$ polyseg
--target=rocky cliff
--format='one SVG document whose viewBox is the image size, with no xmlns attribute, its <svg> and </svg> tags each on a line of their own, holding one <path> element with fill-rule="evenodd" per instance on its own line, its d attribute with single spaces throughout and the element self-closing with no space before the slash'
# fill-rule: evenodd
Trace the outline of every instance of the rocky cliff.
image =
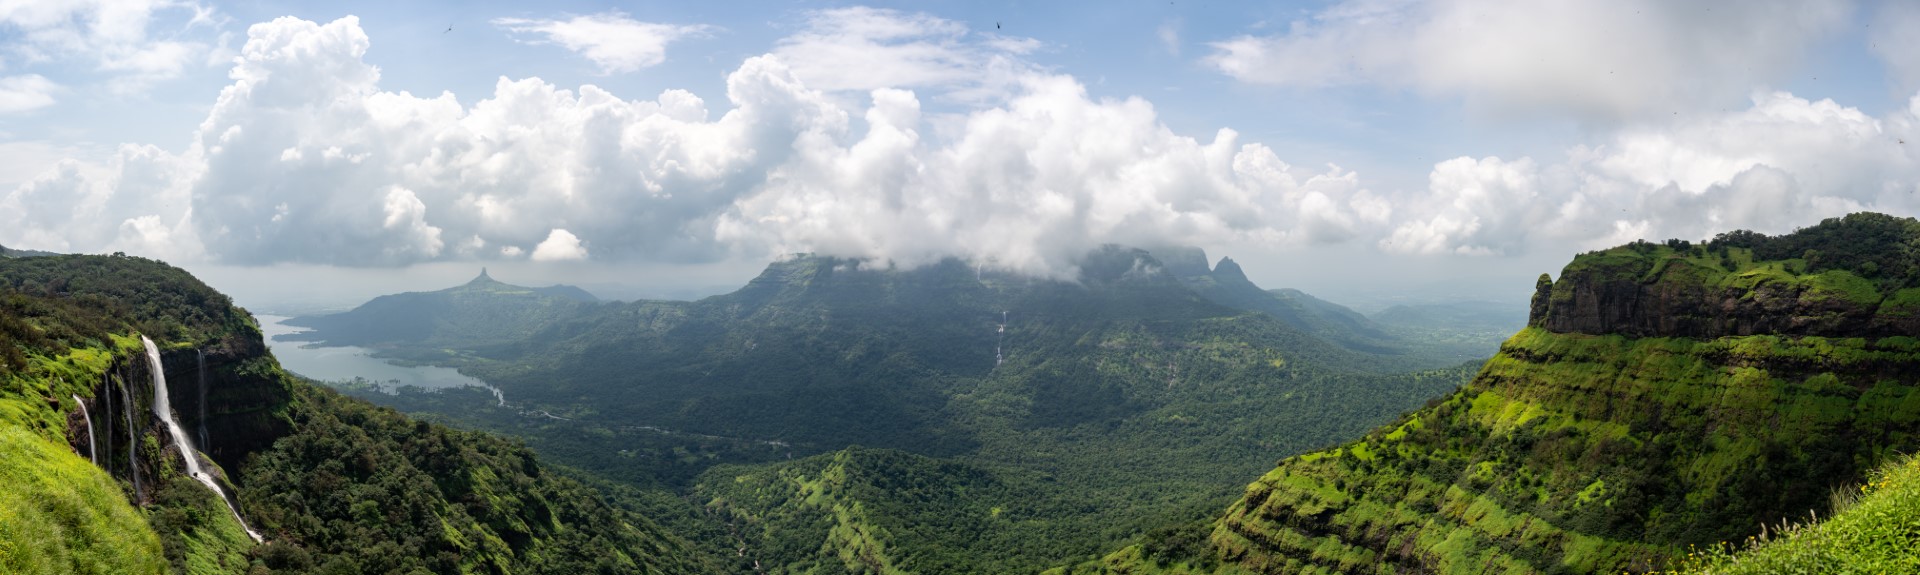
<svg viewBox="0 0 1920 575">
<path fill-rule="evenodd" d="M 1641 242 L 1580 256 L 1567 266 L 1557 281 L 1538 284 L 1530 324 L 1560 333 L 1617 334 L 1645 337 L 1707 338 L 1767 334 L 1843 337 L 1878 337 L 1920 334 L 1920 292 L 1911 275 L 1899 272 L 1913 269 L 1920 230 L 1913 220 L 1872 214 L 1855 214 L 1776 238 L 1740 231 L 1703 244 L 1673 241 L 1662 244 Z"/>
</svg>

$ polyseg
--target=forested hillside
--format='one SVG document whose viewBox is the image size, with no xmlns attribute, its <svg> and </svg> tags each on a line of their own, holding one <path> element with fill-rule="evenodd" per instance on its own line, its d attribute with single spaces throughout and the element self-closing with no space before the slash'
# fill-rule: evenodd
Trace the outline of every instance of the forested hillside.
<svg viewBox="0 0 1920 575">
<path fill-rule="evenodd" d="M 545 321 L 534 335 L 513 343 L 460 348 L 398 340 L 375 343 L 392 356 L 456 366 L 505 390 L 506 407 L 461 392 L 367 397 L 522 437 L 544 453 L 649 493 L 655 516 L 675 516 L 674 497 L 689 496 L 698 508 L 674 529 L 687 533 L 722 525 L 742 546 L 719 549 L 775 572 L 849 569 L 843 562 L 825 560 L 856 541 L 835 535 L 833 506 L 801 505 L 808 497 L 772 497 L 798 488 L 791 478 L 817 476 L 822 461 L 852 457 L 833 483 L 836 500 L 866 509 L 891 565 L 953 564 L 972 572 L 1033 570 L 1076 557 L 1090 557 L 1148 528 L 1215 510 L 1275 459 L 1354 436 L 1459 385 L 1478 364 L 1443 363 L 1409 354 L 1375 354 L 1328 342 L 1264 311 L 1242 309 L 1213 301 L 1176 274 L 1177 267 L 1141 250 L 1106 248 L 1087 257 L 1078 282 L 1049 281 L 980 269 L 955 260 L 912 270 L 879 268 L 845 259 L 805 256 L 776 263 L 738 292 L 694 302 L 604 304 Z M 995 486 L 926 499 L 881 497 L 895 470 L 924 468 L 982 474 Z M 961 508 L 985 512 L 998 506 L 1003 513 L 975 524 L 979 538 L 925 537 Z M 882 453 L 899 453 L 890 465 L 859 465 Z M 440 329 L 428 341 L 449 341 L 452 330 Z M 1247 282 L 1254 297 L 1273 297 Z M 330 340 L 324 327 L 310 336 Z"/>
<path fill-rule="evenodd" d="M 1580 255 L 1554 281 L 1541 277 L 1529 327 L 1508 340 L 1472 383 L 1428 407 L 1340 447 L 1288 458 L 1253 484 L 1221 517 L 1160 533 L 1073 572 L 1364 573 L 1421 572 L 1508 573 L 1547 572 L 1596 573 L 1662 568 L 1692 549 L 1741 540 L 1785 519 L 1833 515 L 1831 492 L 1857 487 L 1865 474 L 1890 456 L 1920 448 L 1920 345 L 1908 324 L 1908 292 L 1920 283 L 1914 260 L 1920 227 L 1914 220 L 1858 213 L 1778 238 L 1732 232 L 1707 243 L 1641 243 Z"/>
<path fill-rule="evenodd" d="M 717 569 L 646 519 L 612 506 L 578 483 L 545 469 L 526 448 L 494 437 L 427 424 L 296 380 L 279 369 L 247 314 L 182 270 L 149 260 L 119 256 L 61 256 L 0 260 L 0 453 L 0 481 L 0 571 L 12 573 L 706 573 Z M 228 502 L 184 471 L 184 456 L 193 456 L 232 497 Z M 256 545 L 227 506 L 232 505 L 264 542 Z M 139 339 L 142 334 L 159 342 L 153 362 Z M 176 416 L 184 433 L 169 434 L 165 413 Z"/>
</svg>

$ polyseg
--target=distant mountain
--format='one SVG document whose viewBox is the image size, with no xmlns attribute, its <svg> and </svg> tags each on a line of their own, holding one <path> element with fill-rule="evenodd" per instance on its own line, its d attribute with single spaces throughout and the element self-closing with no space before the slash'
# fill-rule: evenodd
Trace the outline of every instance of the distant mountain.
<svg viewBox="0 0 1920 575">
<path fill-rule="evenodd" d="M 717 563 L 643 517 L 545 466 L 525 447 L 484 433 L 459 431 L 409 418 L 298 380 L 280 369 L 248 314 L 182 270 L 150 260 L 119 255 L 0 259 L 0 400 L 0 518 L 0 572 L 28 574 L 106 573 L 718 573 Z"/>
<path fill-rule="evenodd" d="M 1340 447 L 1288 458 L 1257 481 L 1219 518 L 1154 532 L 1132 547 L 1065 571 L 1116 573 L 1408 573 L 1607 573 L 1658 570 L 1687 557 L 1688 548 L 1744 539 L 1785 518 L 1831 517 L 1833 503 L 1885 457 L 1920 449 L 1920 302 L 1920 221 L 1859 213 L 1775 238 L 1745 231 L 1723 234 L 1707 244 L 1643 242 L 1578 256 L 1556 280 L 1540 277 L 1527 324 L 1467 387 Z"/>
<path fill-rule="evenodd" d="M 285 321 L 285 325 L 312 328 L 309 332 L 280 337 L 287 340 L 323 341 L 331 345 L 383 346 L 405 344 L 431 348 L 454 347 L 473 348 L 520 341 L 553 323 L 593 307 L 599 300 L 584 290 L 567 284 L 536 288 L 511 285 L 492 279 L 483 268 L 476 278 L 461 286 L 430 292 L 413 292 L 381 296 L 347 312 L 329 315 L 296 317 Z"/>
<path fill-rule="evenodd" d="M 544 326 L 513 342 L 439 347 L 455 331 L 439 323 L 415 336 L 383 338 L 383 354 L 457 367 L 505 390 L 510 406 L 463 405 L 442 395 L 417 394 L 381 400 L 520 435 L 542 452 L 633 485 L 671 489 L 726 512 L 727 532 L 744 533 L 745 557 L 792 572 L 808 571 L 836 554 L 859 552 L 809 497 L 762 500 L 757 491 L 728 488 L 707 469 L 725 461 L 759 464 L 736 474 L 775 490 L 794 488 L 782 478 L 821 474 L 817 459 L 857 445 L 913 457 L 885 459 L 916 470 L 924 458 L 940 469 L 978 469 L 1009 491 L 971 490 L 969 508 L 986 512 L 996 505 L 1022 521 L 983 521 L 977 541 L 930 535 L 948 511 L 939 498 L 869 501 L 862 508 L 890 510 L 871 519 L 895 566 L 964 560 L 971 572 L 1029 569 L 1098 552 L 1147 527 L 1221 505 L 1272 460 L 1359 433 L 1461 383 L 1476 365 L 1435 367 L 1431 358 L 1369 353 L 1330 343 L 1266 312 L 1241 309 L 1212 300 L 1174 273 L 1178 267 L 1142 250 L 1108 246 L 1084 257 L 1076 282 L 1054 281 L 982 270 L 955 259 L 913 269 L 894 269 L 841 258 L 802 256 L 776 262 L 738 291 L 691 302 L 644 301 L 550 310 L 541 320 L 490 324 Z M 847 493 L 885 492 L 890 473 L 847 473 Z M 797 528 L 770 534 L 765 526 L 788 520 Z M 313 336 L 335 341 L 323 326 Z M 991 493 L 1019 493 L 1014 502 Z"/>
<path fill-rule="evenodd" d="M 1351 309 L 1291 288 L 1263 289 L 1251 282 L 1236 261 L 1224 257 L 1210 270 L 1205 252 L 1197 248 L 1164 248 L 1156 251 L 1170 253 L 1166 269 L 1205 299 L 1237 309 L 1266 313 L 1305 333 L 1356 352 L 1396 358 L 1411 365 L 1439 366 L 1488 357 L 1498 348 L 1498 343 L 1524 322 L 1524 301 L 1508 307 L 1495 304 L 1437 304 L 1414 308 L 1397 307 L 1370 318 Z M 1488 323 L 1499 326 L 1488 330 Z"/>
<path fill-rule="evenodd" d="M 19 257 L 40 257 L 58 255 L 58 253 L 34 250 L 19 250 L 10 248 L 0 245 L 0 258 Z"/>
<path fill-rule="evenodd" d="M 1196 248 L 1174 248 L 1163 250 L 1175 253 L 1167 269 L 1191 289 L 1210 301 L 1238 309 L 1266 313 L 1301 331 L 1348 349 L 1371 354 L 1399 355 L 1408 353 L 1407 346 L 1357 312 L 1293 289 L 1265 290 L 1250 281 L 1236 261 L 1224 257 L 1210 270 L 1204 251 Z"/>
<path fill-rule="evenodd" d="M 1492 302 L 1466 301 L 1461 302 L 1395 305 L 1374 313 L 1369 318 L 1378 324 L 1390 328 L 1404 328 L 1424 330 L 1455 329 L 1478 331 L 1494 331 L 1509 335 L 1527 323 L 1527 309 L 1522 301 L 1514 305 Z"/>
</svg>

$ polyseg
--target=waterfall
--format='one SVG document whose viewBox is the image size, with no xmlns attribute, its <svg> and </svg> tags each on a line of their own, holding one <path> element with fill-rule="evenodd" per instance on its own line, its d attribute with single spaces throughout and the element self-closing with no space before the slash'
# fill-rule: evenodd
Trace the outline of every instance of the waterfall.
<svg viewBox="0 0 1920 575">
<path fill-rule="evenodd" d="M 105 398 L 107 412 L 104 415 L 104 424 L 105 434 L 109 436 L 107 443 L 107 457 L 110 461 L 112 457 L 111 450 L 111 440 L 114 430 L 112 429 L 113 421 L 112 414 L 114 410 L 113 397 L 112 389 L 106 388 L 111 379 L 103 373 L 103 380 L 100 389 L 100 393 L 95 395 Z"/>
<path fill-rule="evenodd" d="M 229 508 L 233 516 L 247 534 L 257 543 L 262 542 L 263 538 L 249 527 L 224 489 L 200 467 L 193 445 L 175 417 L 172 410 L 162 362 L 157 346 L 143 334 L 142 339 L 150 365 L 154 388 L 153 410 L 162 420 L 183 460 L 185 468 L 189 475 L 215 492 Z"/>
<path fill-rule="evenodd" d="M 1004 335 L 1007 322 L 1007 318 L 1008 312 L 1003 310 L 1003 315 L 1002 322 L 998 325 L 996 347 L 996 368 L 1004 362 L 1004 358 L 1002 354 L 1002 347 L 1004 343 Z"/>
<path fill-rule="evenodd" d="M 86 423 L 89 442 L 89 453 L 90 461 L 98 466 L 97 447 L 95 442 L 93 425 L 85 403 L 80 397 L 76 394 L 71 396 L 77 403 Z"/>
<path fill-rule="evenodd" d="M 199 446 L 203 449 L 211 449 L 207 428 L 207 403 L 206 372 L 204 360 L 204 352 L 196 349 L 198 375 L 199 407 L 198 427 L 199 435 Z"/>
<path fill-rule="evenodd" d="M 133 420 L 134 407 L 127 384 L 122 379 L 119 386 L 122 396 L 122 402 L 126 419 L 126 426 L 129 443 L 127 454 L 129 461 L 129 474 L 134 490 L 134 498 L 138 499 L 140 490 L 139 473 L 137 462 L 137 437 Z"/>
</svg>

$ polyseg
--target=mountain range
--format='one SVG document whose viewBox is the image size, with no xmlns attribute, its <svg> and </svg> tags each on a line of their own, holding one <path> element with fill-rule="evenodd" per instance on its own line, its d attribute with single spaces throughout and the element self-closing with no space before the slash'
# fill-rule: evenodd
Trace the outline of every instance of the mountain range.
<svg viewBox="0 0 1920 575">
<path fill-rule="evenodd" d="M 504 389 L 506 402 L 481 389 L 385 392 L 346 385 L 349 397 L 288 374 L 271 355 L 252 317 L 181 269 L 121 255 L 0 258 L 0 482 L 0 571 L 26 573 L 1221 573 L 1908 572 L 1920 559 L 1910 522 L 1920 500 L 1920 396 L 1920 221 L 1858 213 L 1777 237 L 1736 230 L 1703 242 L 1640 242 L 1578 255 L 1556 277 L 1541 275 L 1522 324 L 1486 361 L 1453 362 L 1482 334 L 1515 318 L 1467 305 L 1388 308 L 1369 317 L 1298 292 L 1258 288 L 1227 258 L 1211 266 L 1198 250 L 1107 247 L 1087 255 L 1074 282 L 996 273 L 955 260 L 908 270 L 815 255 L 780 260 L 739 291 L 692 302 L 601 302 L 572 287 L 521 288 L 481 277 L 449 290 L 387 296 L 345 314 L 299 319 L 311 340 L 365 346 L 401 361 L 454 366 Z"/>
</svg>

